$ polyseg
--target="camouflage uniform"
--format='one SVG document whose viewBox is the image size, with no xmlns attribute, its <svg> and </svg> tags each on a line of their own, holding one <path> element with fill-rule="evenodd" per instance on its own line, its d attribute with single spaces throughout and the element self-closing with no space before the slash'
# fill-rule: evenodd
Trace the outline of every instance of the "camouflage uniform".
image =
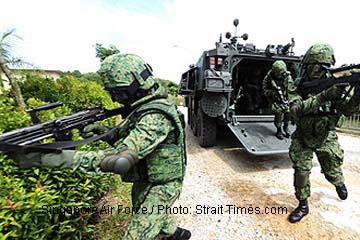
<svg viewBox="0 0 360 240">
<path fill-rule="evenodd" d="M 115 100 L 128 105 L 134 110 L 116 129 L 110 137 L 113 147 L 104 151 L 81 152 L 65 151 L 61 154 L 44 154 L 36 160 L 30 155 L 18 159 L 20 164 L 25 167 L 38 166 L 61 167 L 69 167 L 92 174 L 97 174 L 101 172 L 112 172 L 121 174 L 123 181 L 134 183 L 132 189 L 132 199 L 133 207 L 136 211 L 126 229 L 124 239 L 153 239 L 160 234 L 171 235 L 180 231 L 166 211 L 156 211 L 158 206 L 171 207 L 180 194 L 185 173 L 186 160 L 184 123 L 174 103 L 167 98 L 167 92 L 150 73 L 149 68 L 141 58 L 135 55 L 125 54 L 116 54 L 108 57 L 103 61 L 99 72 L 104 78 L 104 85 Z M 190 232 L 186 231 L 185 237 L 176 239 L 190 239 Z M 24 166 L 30 162 L 32 166 Z M 29 162 L 27 158 L 34 159 Z"/>
<path fill-rule="evenodd" d="M 119 141 L 121 147 L 126 147 L 133 150 L 138 153 L 140 162 L 122 176 L 124 181 L 134 182 L 132 190 L 132 200 L 134 209 L 153 209 L 160 205 L 166 207 L 171 207 L 180 194 L 185 170 L 185 157 L 184 134 L 181 123 L 176 111 L 175 106 L 165 99 L 151 101 L 139 108 L 134 116 L 134 128 L 130 133 L 123 141 Z M 161 232 L 165 234 L 173 234 L 176 229 L 176 225 L 166 212 L 162 211 L 151 214 L 136 213 L 127 227 L 124 239 L 153 239 Z M 137 122 L 136 119 L 142 119 Z"/>
<path fill-rule="evenodd" d="M 269 71 L 265 77 L 262 84 L 263 88 L 263 92 L 272 106 L 272 110 L 275 114 L 274 124 L 277 129 L 276 136 L 281 139 L 283 134 L 281 132 L 282 122 L 284 123 L 283 128 L 286 137 L 289 137 L 288 122 L 289 124 L 289 110 L 288 106 L 282 106 L 278 88 L 279 88 L 283 95 L 286 101 L 288 98 L 288 82 L 293 80 L 292 79 L 290 74 L 287 70 L 286 64 L 281 60 L 276 60 Z"/>
<path fill-rule="evenodd" d="M 340 125 L 344 114 L 348 115 L 357 110 L 358 103 L 356 97 L 349 98 L 344 101 L 328 101 L 322 104 L 318 104 L 318 99 L 313 95 L 303 96 L 297 90 L 296 83 L 291 82 L 289 85 L 289 96 L 290 104 L 297 102 L 301 107 L 301 115 L 293 115 L 297 127 L 295 132 L 292 137 L 292 143 L 290 147 L 290 155 L 295 170 L 299 172 L 309 172 L 312 166 L 311 161 L 315 151 L 326 179 L 335 185 L 341 185 L 344 181 L 343 175 L 341 170 L 341 166 L 343 161 L 343 151 L 338 143 L 335 128 Z M 307 177 L 305 186 L 301 188 L 296 187 L 296 195 L 299 200 L 305 199 L 310 196 L 310 184 Z M 325 47 L 324 44 L 316 44 L 308 51 L 318 52 Z"/>
<path fill-rule="evenodd" d="M 341 167 L 343 162 L 344 153 L 339 144 L 335 128 L 341 125 L 343 114 L 349 115 L 358 110 L 360 99 L 356 96 L 340 101 L 335 99 L 322 101 L 323 92 L 317 95 L 310 94 L 305 96 L 297 89 L 299 78 L 295 82 L 289 81 L 289 99 L 292 117 L 296 125 L 296 130 L 293 134 L 289 154 L 295 171 L 294 178 L 295 194 L 300 203 L 298 208 L 289 216 L 290 223 L 298 221 L 309 212 L 306 199 L 310 196 L 310 184 L 309 177 L 312 166 L 313 152 L 316 154 L 323 173 L 328 181 L 337 187 L 344 186 L 344 179 Z M 307 51 L 302 62 L 302 81 L 315 81 L 320 78 L 324 77 L 324 73 L 316 69 L 316 65 L 323 64 L 331 65 L 335 63 L 332 48 L 326 44 L 315 44 Z M 346 196 L 340 197 L 344 200 L 348 194 L 345 187 Z M 301 213 L 297 217 L 296 213 Z M 293 214 L 295 218 L 290 217 Z"/>
</svg>

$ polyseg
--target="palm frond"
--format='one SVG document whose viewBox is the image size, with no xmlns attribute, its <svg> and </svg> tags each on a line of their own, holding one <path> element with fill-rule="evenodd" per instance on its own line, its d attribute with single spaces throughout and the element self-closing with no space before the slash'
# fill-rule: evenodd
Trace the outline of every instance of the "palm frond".
<svg viewBox="0 0 360 240">
<path fill-rule="evenodd" d="M 33 66 L 32 64 L 27 62 L 20 58 L 13 55 L 14 52 L 13 49 L 16 46 L 17 40 L 22 40 L 22 38 L 15 34 L 15 29 L 11 29 L 1 34 L 0 41 L 0 53 L 5 61 L 6 63 L 10 65 L 10 67 L 14 67 Z"/>
<path fill-rule="evenodd" d="M 21 40 L 23 39 L 19 36 L 15 34 L 16 29 L 10 29 L 12 30 L 8 30 L 3 33 L 0 39 L 0 44 L 1 44 L 6 41 L 10 41 L 15 39 L 17 40 Z"/>
<path fill-rule="evenodd" d="M 33 69 L 37 67 L 33 64 L 24 60 L 25 59 L 19 58 L 14 58 L 10 59 L 10 61 L 8 61 L 9 66 L 12 68 L 26 68 Z"/>
</svg>

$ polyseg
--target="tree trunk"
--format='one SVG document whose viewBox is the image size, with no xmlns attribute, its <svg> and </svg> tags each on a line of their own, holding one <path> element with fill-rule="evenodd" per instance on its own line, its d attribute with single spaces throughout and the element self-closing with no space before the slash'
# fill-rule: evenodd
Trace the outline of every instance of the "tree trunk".
<svg viewBox="0 0 360 240">
<path fill-rule="evenodd" d="M 2 74 L 1 67 L 0 70 L 0 88 L 4 88 L 3 78 L 2 80 L 1 75 Z"/>
<path fill-rule="evenodd" d="M 20 110 L 24 111 L 26 106 L 21 93 L 21 90 L 18 84 L 16 79 L 7 66 L 3 58 L 0 53 L 0 68 L 1 70 L 5 75 L 8 79 L 10 84 L 12 93 L 15 97 L 16 104 L 17 104 L 20 109 Z"/>
</svg>

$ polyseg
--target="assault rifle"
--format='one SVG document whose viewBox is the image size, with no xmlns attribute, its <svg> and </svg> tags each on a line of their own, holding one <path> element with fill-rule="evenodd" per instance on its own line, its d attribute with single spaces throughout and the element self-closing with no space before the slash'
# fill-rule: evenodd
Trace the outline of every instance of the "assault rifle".
<svg viewBox="0 0 360 240">
<path fill-rule="evenodd" d="M 280 99 L 280 108 L 284 111 L 289 108 L 289 104 L 288 99 L 286 99 L 280 86 L 277 86 L 276 88 Z"/>
<path fill-rule="evenodd" d="M 272 81 L 271 84 L 272 86 L 276 91 L 280 99 L 280 106 L 281 110 L 285 111 L 285 110 L 289 108 L 289 104 L 288 100 L 284 95 L 284 93 L 281 87 L 276 85 L 275 81 Z"/>
<path fill-rule="evenodd" d="M 62 117 L 44 122 L 40 122 L 37 112 L 54 108 L 62 105 L 61 101 L 56 103 L 47 104 L 31 110 L 26 111 L 31 115 L 33 125 L 19 129 L 13 130 L 0 135 L 0 151 L 6 152 L 21 151 L 31 151 L 52 152 L 61 151 L 61 149 L 66 149 L 73 148 L 79 145 L 86 144 L 90 142 L 98 140 L 107 135 L 109 132 L 92 137 L 84 140 L 72 141 L 72 129 L 78 129 L 81 131 L 86 126 L 95 122 L 100 121 L 113 116 L 118 115 L 125 117 L 131 112 L 131 109 L 124 107 L 120 107 L 111 109 L 107 109 L 100 107 L 94 107 Z M 56 142 L 47 144 L 40 144 L 40 141 L 49 138 L 55 138 Z M 113 129 L 109 131 L 115 131 Z"/>
<path fill-rule="evenodd" d="M 336 77 L 336 74 L 346 71 L 350 71 L 356 69 L 360 69 L 360 64 L 354 64 L 350 65 L 332 69 L 325 66 L 322 67 L 329 73 L 330 77 L 318 80 L 310 81 L 304 81 L 300 80 L 298 87 L 298 89 L 302 94 L 306 95 L 310 93 L 317 94 L 331 87 L 336 84 L 344 83 L 348 83 L 351 87 L 345 95 L 346 98 L 355 86 L 359 84 L 360 80 L 360 72 L 351 72 L 351 75 L 347 76 L 340 77 Z"/>
</svg>

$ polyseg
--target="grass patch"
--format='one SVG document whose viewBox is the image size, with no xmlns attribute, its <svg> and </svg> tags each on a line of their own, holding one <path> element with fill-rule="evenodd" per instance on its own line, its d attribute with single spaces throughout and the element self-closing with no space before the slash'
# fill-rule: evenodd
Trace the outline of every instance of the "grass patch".
<svg viewBox="0 0 360 240">
<path fill-rule="evenodd" d="M 101 210 L 101 214 L 98 215 L 98 222 L 96 226 L 96 230 L 95 239 L 108 240 L 121 240 L 124 234 L 126 225 L 131 220 L 131 214 L 126 214 L 122 212 L 118 213 L 118 205 L 131 206 L 131 183 L 126 183 L 122 182 L 119 176 L 114 177 L 115 181 L 113 184 L 114 188 L 109 191 L 97 204 L 97 208 Z M 111 207 L 113 208 L 111 212 Z"/>
</svg>

